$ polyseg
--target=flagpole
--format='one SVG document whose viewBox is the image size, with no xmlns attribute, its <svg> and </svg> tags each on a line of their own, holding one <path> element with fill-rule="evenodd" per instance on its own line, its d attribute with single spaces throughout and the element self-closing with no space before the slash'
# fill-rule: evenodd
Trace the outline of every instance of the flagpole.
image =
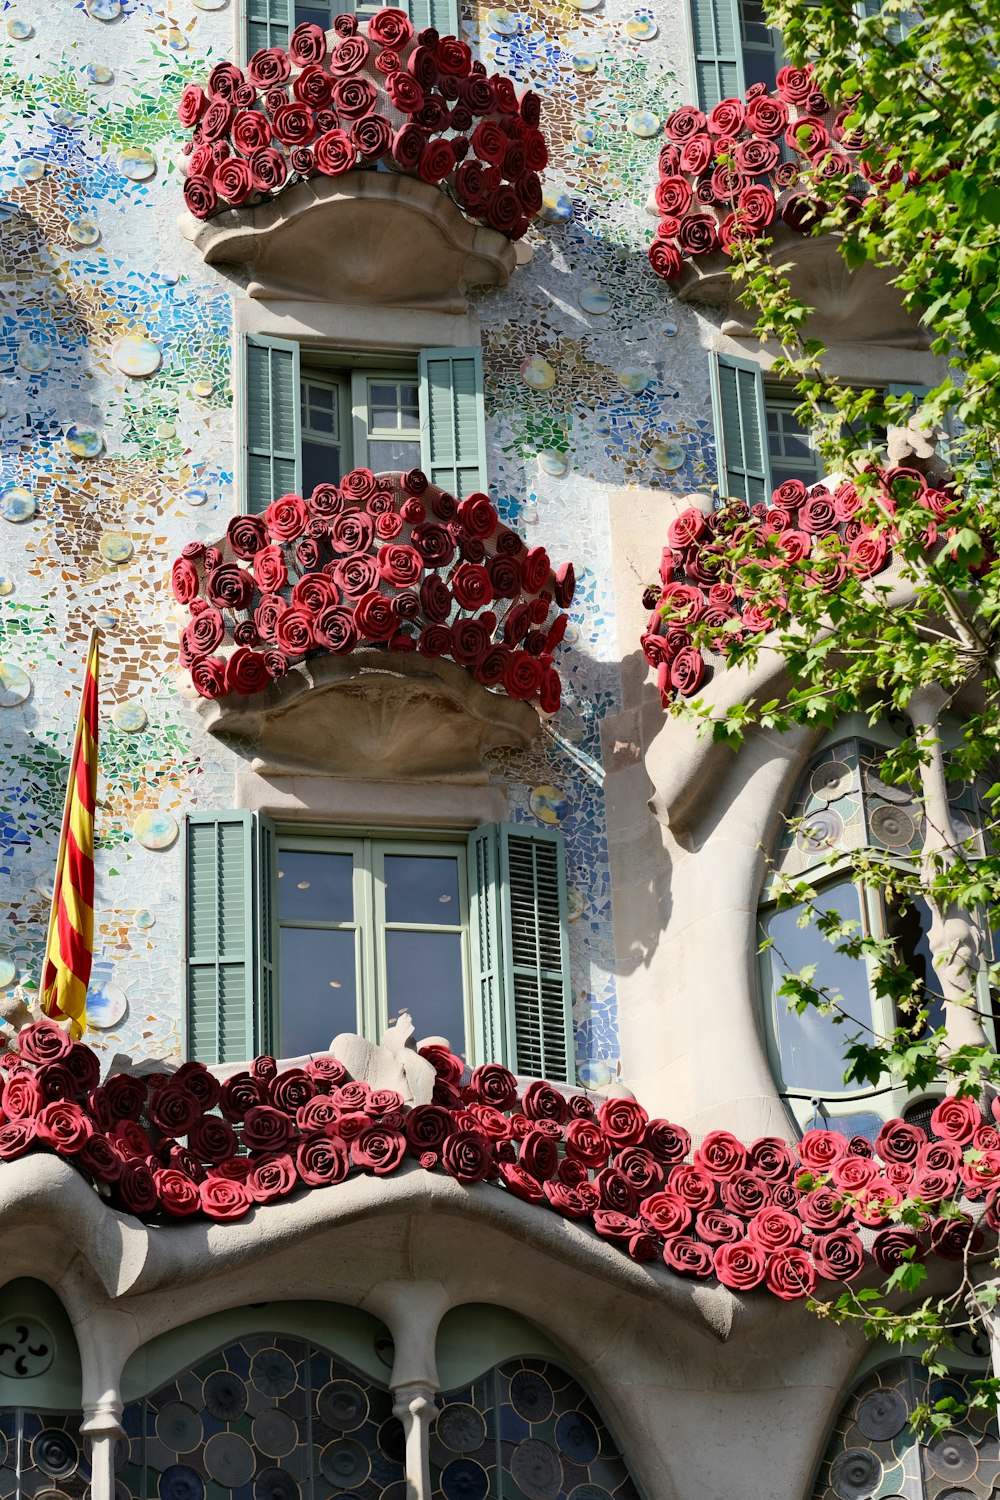
<svg viewBox="0 0 1000 1500">
<path fill-rule="evenodd" d="M 84 657 L 85 678 L 84 689 L 81 693 L 77 723 L 73 738 L 60 831 L 56 870 L 54 880 L 45 951 L 39 989 L 39 1002 L 44 1015 L 45 972 L 52 947 L 52 939 L 56 925 L 62 872 L 64 867 L 72 797 L 74 785 L 73 764 L 77 746 L 80 742 L 84 720 L 86 697 L 86 678 L 92 651 L 96 643 L 99 649 L 99 628 L 95 625 L 91 629 Z"/>
</svg>

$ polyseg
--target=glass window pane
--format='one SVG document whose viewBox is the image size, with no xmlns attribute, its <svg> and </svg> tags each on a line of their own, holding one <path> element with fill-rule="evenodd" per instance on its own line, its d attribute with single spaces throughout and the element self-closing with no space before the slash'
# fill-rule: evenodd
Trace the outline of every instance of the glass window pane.
<svg viewBox="0 0 1000 1500">
<path fill-rule="evenodd" d="M 403 1009 L 410 1012 L 418 1038 L 434 1035 L 446 1037 L 455 1052 L 464 1058 L 467 1046 L 465 1033 L 463 965 L 460 934 L 386 931 L 388 1019 L 391 1023 Z"/>
<path fill-rule="evenodd" d="M 801 908 L 795 907 L 771 914 L 766 923 L 767 934 L 774 941 L 765 956 L 769 967 L 782 1073 L 786 1086 L 810 1088 L 831 1093 L 844 1093 L 844 1051 L 854 1033 L 872 1026 L 872 1005 L 865 962 L 839 954 L 813 924 L 800 929 L 796 924 Z M 837 1025 L 833 1018 L 810 1007 L 800 1017 L 777 993 L 785 973 L 795 973 L 811 963 L 816 965 L 814 986 L 825 989 L 850 1017 Z M 815 903 L 820 912 L 835 910 L 845 919 L 860 919 L 859 894 L 851 882 L 842 882 L 819 893 Z"/>
<path fill-rule="evenodd" d="M 313 432 L 322 433 L 334 435 L 336 430 L 334 412 L 321 410 L 314 405 L 310 405 L 303 411 L 303 424 Z"/>
<path fill-rule="evenodd" d="M 304 439 L 302 445 L 302 492 L 307 497 L 311 495 L 314 488 L 321 483 L 339 483 L 343 473 L 342 449 L 340 445 L 311 441 Z"/>
<path fill-rule="evenodd" d="M 353 888 L 354 861 L 351 854 L 283 849 L 279 847 L 277 859 L 278 875 L 278 906 L 279 920 L 350 922 L 354 921 Z"/>
<path fill-rule="evenodd" d="M 297 3 L 294 8 L 294 22 L 296 26 L 306 23 L 318 25 L 325 30 L 329 30 L 331 23 L 331 10 L 329 6 L 321 6 Z"/>
<path fill-rule="evenodd" d="M 420 465 L 420 442 L 400 439 L 393 441 L 368 441 L 368 465 L 374 472 L 379 473 L 406 471 Z"/>
<path fill-rule="evenodd" d="M 461 921 L 458 878 L 458 859 L 452 856 L 385 855 L 384 862 L 386 920 L 391 923 L 415 923 L 431 925 L 459 925 Z"/>
<path fill-rule="evenodd" d="M 928 1011 L 928 1020 L 922 1034 L 944 1025 L 945 1016 L 943 1000 L 939 996 L 940 983 L 934 971 L 928 936 L 932 920 L 931 910 L 924 898 L 916 897 L 904 912 L 897 906 L 886 904 L 885 926 L 887 937 L 896 940 L 896 952 L 899 959 L 907 964 L 919 982 L 921 993 L 918 1003 Z M 912 1011 L 909 1016 L 900 1013 L 899 1024 L 906 1025 L 912 1022 Z"/>
<path fill-rule="evenodd" d="M 353 930 L 282 928 L 280 935 L 280 1016 L 279 1057 L 295 1057 L 304 1053 L 327 1051 L 333 1038 L 342 1032 L 354 1032 L 358 1030 L 355 934 Z"/>
<path fill-rule="evenodd" d="M 380 407 L 390 407 L 394 412 L 397 405 L 397 388 L 395 384 L 388 385 L 372 383 L 369 387 L 369 398 L 372 405 Z"/>
</svg>

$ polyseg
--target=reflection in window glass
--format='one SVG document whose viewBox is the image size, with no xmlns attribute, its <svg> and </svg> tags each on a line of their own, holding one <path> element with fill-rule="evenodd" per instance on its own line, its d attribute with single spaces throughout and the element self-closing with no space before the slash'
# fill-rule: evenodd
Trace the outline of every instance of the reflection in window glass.
<svg viewBox="0 0 1000 1500">
<path fill-rule="evenodd" d="M 461 920 L 458 877 L 458 862 L 453 856 L 437 857 L 402 855 L 386 855 L 384 861 L 386 916 L 388 922 L 440 926 L 457 926 Z"/>
<path fill-rule="evenodd" d="M 306 1053 L 327 1051 L 334 1035 L 358 1030 L 356 939 L 354 930 L 283 927 L 280 933 L 280 968 L 281 976 L 279 1056 L 294 1057 Z"/>
<path fill-rule="evenodd" d="M 448 1038 L 454 1051 L 464 1057 L 467 1052 L 464 1001 L 464 983 L 461 934 L 457 933 L 389 930 L 385 934 L 386 953 L 388 1018 L 391 1023 L 402 1010 L 410 1012 L 418 1037 L 438 1035 Z"/>
<path fill-rule="evenodd" d="M 897 905 L 885 904 L 885 936 L 895 940 L 897 958 L 911 970 L 919 983 L 919 1007 L 927 1009 L 928 1017 L 922 1035 L 944 1025 L 944 1005 L 939 993 L 939 983 L 935 974 L 928 935 L 932 920 L 931 909 L 923 898 L 917 897 L 903 910 Z M 899 1023 L 906 1026 L 914 1013 L 899 1015 Z"/>
<path fill-rule="evenodd" d="M 810 1088 L 829 1093 L 844 1093 L 844 1051 L 855 1031 L 872 1026 L 873 1016 L 866 964 L 837 952 L 813 923 L 801 928 L 797 926 L 801 906 L 772 913 L 766 920 L 766 935 L 773 941 L 765 956 L 769 967 L 782 1076 L 786 1086 Z M 800 1016 L 777 994 L 786 973 L 797 973 L 810 964 L 815 965 L 814 986 L 829 992 L 832 999 L 848 1013 L 849 1019 L 838 1025 L 832 1015 L 823 1015 L 811 1006 Z M 814 902 L 819 912 L 837 911 L 844 920 L 860 920 L 859 892 L 852 882 L 842 881 L 821 891 Z"/>
<path fill-rule="evenodd" d="M 352 922 L 354 918 L 353 895 L 354 862 L 351 853 L 331 853 L 281 848 L 278 857 L 278 908 L 280 921 Z"/>
</svg>

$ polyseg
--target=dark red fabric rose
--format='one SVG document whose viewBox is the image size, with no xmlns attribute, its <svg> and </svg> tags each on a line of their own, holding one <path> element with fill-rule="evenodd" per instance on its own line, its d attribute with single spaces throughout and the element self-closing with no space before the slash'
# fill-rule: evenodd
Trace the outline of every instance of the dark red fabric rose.
<svg viewBox="0 0 1000 1500">
<path fill-rule="evenodd" d="M 959 1145 L 967 1145 L 982 1122 L 982 1112 L 979 1103 L 969 1096 L 944 1098 L 933 1110 L 930 1123 L 933 1133 L 944 1140 Z"/>
<path fill-rule="evenodd" d="M 324 1131 L 308 1135 L 299 1142 L 296 1152 L 296 1167 L 301 1181 L 309 1186 L 323 1186 L 341 1182 L 348 1176 L 350 1161 L 347 1145 L 340 1137 L 328 1135 Z"/>
<path fill-rule="evenodd" d="M 704 132 L 707 128 L 707 118 L 701 110 L 693 106 L 686 105 L 669 115 L 664 125 L 664 134 L 671 140 L 681 145 L 692 136 Z"/>
<path fill-rule="evenodd" d="M 538 1204 L 546 1202 L 546 1194 L 538 1180 L 518 1163 L 499 1162 L 500 1176 L 506 1188 L 516 1196 L 525 1201 Z M 546 1189 L 551 1184 L 545 1184 Z"/>
<path fill-rule="evenodd" d="M 35 1120 L 33 1116 L 26 1116 L 22 1118 L 12 1119 L 0 1126 L 0 1160 L 13 1160 L 22 1156 L 35 1144 L 36 1136 Z"/>
<path fill-rule="evenodd" d="M 387 1175 L 397 1168 L 406 1150 L 407 1140 L 403 1131 L 377 1124 L 368 1126 L 351 1144 L 351 1157 L 355 1165 L 378 1175 Z"/>
<path fill-rule="evenodd" d="M 856 1230 L 844 1228 L 828 1234 L 815 1235 L 811 1247 L 812 1258 L 818 1275 L 826 1279 L 838 1281 L 849 1281 L 859 1274 L 864 1264 L 864 1251 Z"/>
<path fill-rule="evenodd" d="M 382 114 L 370 114 L 364 118 L 353 121 L 351 129 L 351 138 L 361 155 L 370 160 L 376 160 L 390 152 L 393 136 L 392 125 Z"/>
<path fill-rule="evenodd" d="M 666 1190 L 679 1197 L 695 1210 L 705 1209 L 714 1203 L 717 1192 L 715 1180 L 705 1170 L 690 1163 L 680 1163 L 672 1168 L 667 1179 Z"/>
<path fill-rule="evenodd" d="M 183 1170 L 169 1167 L 153 1171 L 154 1183 L 159 1201 L 164 1210 L 172 1217 L 186 1217 L 198 1212 L 201 1207 L 201 1201 L 197 1183 Z"/>
<path fill-rule="evenodd" d="M 884 1272 L 888 1273 L 907 1260 L 918 1261 L 922 1259 L 916 1234 L 913 1230 L 900 1226 L 879 1230 L 872 1243 L 871 1254 L 878 1267 Z"/>
<path fill-rule="evenodd" d="M 249 608 L 253 595 L 253 578 L 235 564 L 225 564 L 213 568 L 208 574 L 206 581 L 206 594 L 209 602 L 219 608 L 234 610 L 241 610 Z"/>
<path fill-rule="evenodd" d="M 447 1137 L 442 1148 L 442 1164 L 446 1172 L 463 1185 L 471 1185 L 484 1179 L 489 1175 L 492 1165 L 492 1144 L 484 1133 L 478 1130 L 458 1129 Z"/>
<path fill-rule="evenodd" d="M 294 1133 L 293 1123 L 281 1110 L 268 1105 L 257 1105 L 250 1108 L 244 1117 L 242 1136 L 243 1143 L 249 1150 L 271 1152 L 279 1150 L 288 1144 Z"/>
<path fill-rule="evenodd" d="M 749 1239 L 735 1242 L 719 1244 L 715 1251 L 713 1261 L 715 1273 L 722 1284 L 734 1290 L 745 1291 L 753 1289 L 763 1281 L 766 1270 L 767 1261 L 764 1252 Z"/>
<path fill-rule="evenodd" d="M 304 69 L 310 66 L 321 64 L 325 58 L 327 49 L 325 31 L 318 25 L 306 22 L 295 27 L 289 40 L 289 56 L 296 66 Z"/>
<path fill-rule="evenodd" d="M 357 154 L 356 148 L 349 135 L 341 129 L 331 129 L 326 131 L 315 140 L 312 148 L 317 169 L 325 175 L 336 176 L 346 173 L 354 167 Z"/>
<path fill-rule="evenodd" d="M 677 1274 L 687 1277 L 706 1278 L 713 1274 L 714 1263 L 711 1249 L 692 1237 L 684 1235 L 674 1235 L 666 1240 L 663 1249 L 663 1259 L 666 1266 Z"/>
<path fill-rule="evenodd" d="M 798 106 L 804 105 L 814 90 L 811 69 L 807 67 L 802 69 L 784 65 L 777 73 L 777 93 L 780 98 L 790 104 Z"/>
<path fill-rule="evenodd" d="M 203 1162 L 220 1163 L 236 1153 L 237 1145 L 236 1135 L 228 1121 L 212 1115 L 203 1115 L 193 1123 L 188 1132 L 188 1145 L 193 1154 Z"/>
<path fill-rule="evenodd" d="M 926 1134 L 917 1126 L 898 1119 L 887 1121 L 875 1139 L 875 1150 L 884 1162 L 912 1163 L 916 1161 L 919 1150 L 926 1140 Z"/>
<path fill-rule="evenodd" d="M 92 1174 L 98 1182 L 108 1184 L 116 1182 L 121 1173 L 124 1159 L 105 1135 L 94 1133 L 87 1141 L 77 1156 L 77 1163 Z"/>
<path fill-rule="evenodd" d="M 232 99 L 236 91 L 244 82 L 244 75 L 241 69 L 229 62 L 221 62 L 212 68 L 207 81 L 207 90 L 210 97 L 226 100 Z"/>
<path fill-rule="evenodd" d="M 61 1154 L 74 1155 L 79 1152 L 94 1133 L 93 1125 L 87 1113 L 77 1104 L 64 1099 L 46 1105 L 35 1115 L 35 1127 L 38 1140 Z"/>
<path fill-rule="evenodd" d="M 202 1209 L 207 1216 L 218 1221 L 233 1221 L 245 1216 L 253 1205 L 253 1200 L 245 1183 L 216 1176 L 212 1176 L 200 1183 L 198 1189 Z"/>
<path fill-rule="evenodd" d="M 21 1029 L 17 1037 L 18 1050 L 24 1061 L 36 1066 L 49 1062 L 65 1059 L 71 1051 L 72 1039 L 66 1031 L 49 1021 L 42 1020 L 28 1025 Z"/>
<path fill-rule="evenodd" d="M 510 1109 L 517 1101 L 517 1083 L 513 1074 L 506 1068 L 498 1064 L 484 1064 L 473 1070 L 470 1086 L 480 1101 L 500 1110 Z"/>
<path fill-rule="evenodd" d="M 811 1295 L 815 1288 L 816 1271 L 808 1254 L 803 1248 L 794 1246 L 779 1249 L 767 1258 L 766 1281 L 768 1289 L 782 1300 L 790 1300 Z"/>
<path fill-rule="evenodd" d="M 286 81 L 290 76 L 291 69 L 288 57 L 280 48 L 264 48 L 255 53 L 250 59 L 247 68 L 247 77 L 260 88 L 269 89 Z"/>
</svg>

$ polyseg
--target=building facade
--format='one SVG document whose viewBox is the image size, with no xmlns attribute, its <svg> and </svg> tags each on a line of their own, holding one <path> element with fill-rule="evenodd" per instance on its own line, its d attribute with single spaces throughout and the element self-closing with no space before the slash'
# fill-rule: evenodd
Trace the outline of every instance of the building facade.
<svg viewBox="0 0 1000 1500">
<path fill-rule="evenodd" d="M 786 1017 L 758 933 L 806 942 L 770 899 L 769 871 L 810 872 L 830 849 L 875 844 L 915 861 L 924 846 L 920 812 L 878 778 L 879 758 L 901 728 L 844 722 L 828 734 L 753 735 L 737 756 L 666 716 L 650 664 L 648 592 L 685 516 L 712 514 L 721 494 L 763 505 L 778 486 L 822 482 L 822 466 L 733 293 L 721 251 L 656 266 L 649 244 L 669 213 L 657 185 L 691 168 L 664 127 L 681 105 L 774 93 L 781 45 L 751 0 L 636 9 L 620 0 L 488 9 L 414 0 L 411 13 L 277 0 L 50 0 L 33 10 L 7 2 L 0 40 L 3 574 L 0 578 L 0 864 L 7 888 L 0 965 L 9 1017 L 38 987 L 79 685 L 92 627 L 102 636 L 96 923 L 86 1043 L 106 1074 L 159 1078 L 147 1101 L 95 1119 L 113 1148 L 82 1171 L 46 1139 L 2 1138 L 0 1234 L 7 1268 L 0 1335 L 0 1492 L 49 1500 L 311 1500 L 326 1497 L 562 1500 L 991 1496 L 1000 1481 L 1000 1438 L 984 1417 L 928 1445 L 906 1423 L 927 1382 L 917 1361 L 816 1317 L 795 1293 L 662 1260 L 667 1233 L 635 1219 L 639 1199 L 720 1131 L 758 1148 L 716 1176 L 754 1178 L 730 1223 L 686 1242 L 722 1246 L 768 1203 L 790 1212 L 795 1147 L 804 1130 L 876 1143 L 886 1121 L 937 1101 L 843 1087 L 837 1035 L 820 1017 Z M 489 1099 L 412 1047 L 443 1041 L 469 1070 L 495 1064 L 553 1088 L 520 1122 L 590 1116 L 635 1099 L 644 1124 L 606 1137 L 599 1168 L 642 1139 L 641 1188 L 599 1200 L 632 1224 L 606 1233 L 541 1193 L 542 1180 L 578 1189 L 588 1170 L 481 1182 L 423 1158 L 280 1186 L 248 1212 L 171 1217 L 115 1187 L 163 1087 L 185 1061 L 238 1080 L 259 1055 L 297 1067 L 330 1051 L 386 1102 L 395 1139 L 415 1107 L 486 1107 Z M 935 384 L 940 365 L 886 288 L 810 242 L 784 217 L 837 375 L 899 393 Z M 171 1157 L 178 1121 L 157 1126 L 158 1163 L 202 1177 L 233 1152 Z M 715 662 L 705 689 L 721 702 L 781 677 L 777 660 L 750 681 Z M 878 1024 L 887 1020 L 856 964 L 832 978 Z M 970 1333 L 938 1398 L 984 1368 L 982 1342 Z M 945 817 L 977 838 L 979 792 L 965 787 Z M 822 890 L 839 910 L 871 899 L 834 870 Z M 932 935 L 929 911 L 902 937 L 916 949 Z M 893 931 L 894 912 L 863 906 L 865 919 Z M 878 1215 L 850 1240 L 869 1253 Z"/>
</svg>

